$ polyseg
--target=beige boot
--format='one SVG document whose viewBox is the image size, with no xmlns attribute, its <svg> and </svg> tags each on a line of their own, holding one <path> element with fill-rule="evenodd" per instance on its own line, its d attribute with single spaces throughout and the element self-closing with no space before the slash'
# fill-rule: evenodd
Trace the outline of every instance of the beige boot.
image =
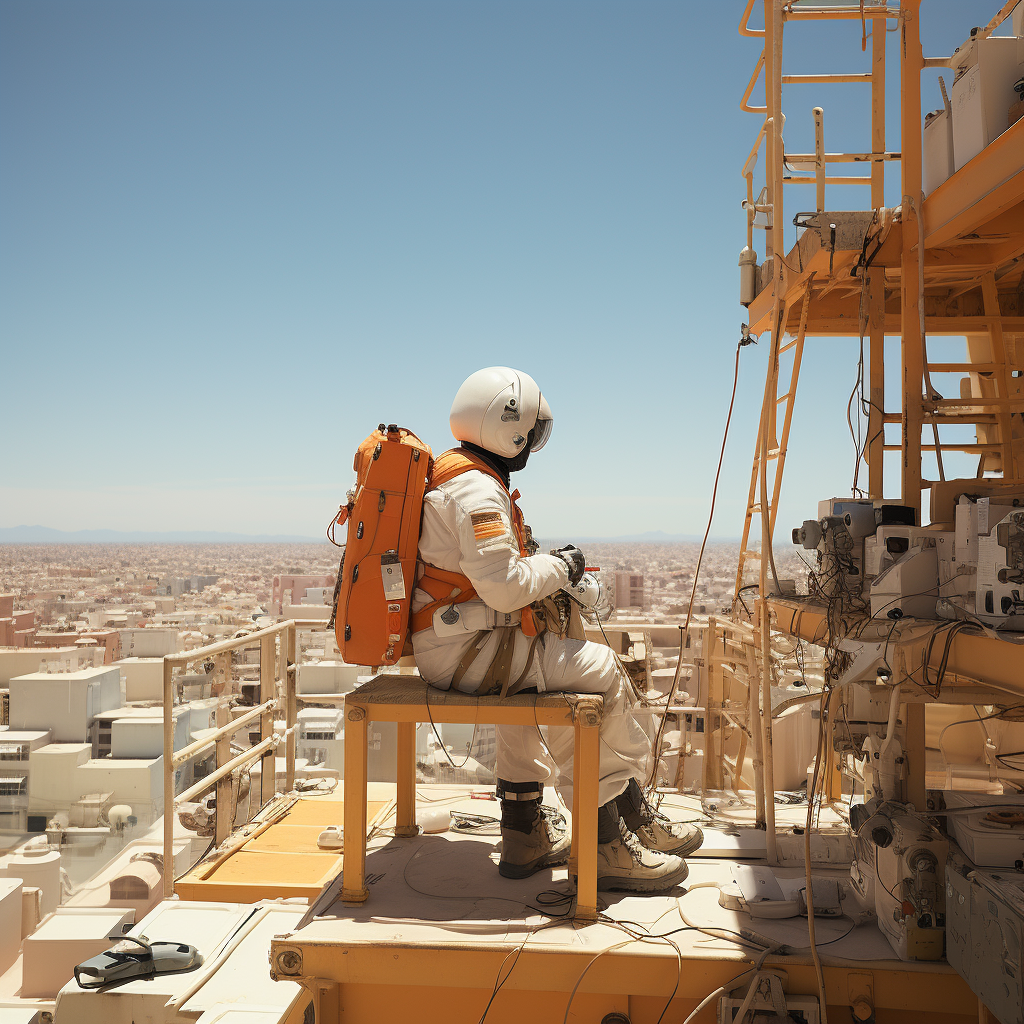
<svg viewBox="0 0 1024 1024">
<path fill-rule="evenodd" d="M 636 834 L 640 841 L 648 850 L 675 855 L 681 857 L 688 855 L 699 849 L 703 842 L 704 836 L 701 829 L 693 825 L 674 822 L 660 814 L 656 814 L 637 829 Z"/>
<path fill-rule="evenodd" d="M 684 860 L 680 857 L 648 849 L 635 834 L 629 831 L 624 822 L 620 818 L 619 825 L 620 836 L 617 840 L 598 845 L 598 890 L 617 889 L 642 892 L 660 892 L 670 889 L 684 881 L 688 874 L 688 868 Z"/>
<path fill-rule="evenodd" d="M 501 830 L 502 841 L 498 870 L 502 876 L 510 878 L 526 878 L 542 868 L 563 864 L 568 861 L 571 844 L 571 837 L 564 818 L 560 813 L 542 807 L 538 806 L 528 833 L 517 828 L 503 826 Z"/>
</svg>

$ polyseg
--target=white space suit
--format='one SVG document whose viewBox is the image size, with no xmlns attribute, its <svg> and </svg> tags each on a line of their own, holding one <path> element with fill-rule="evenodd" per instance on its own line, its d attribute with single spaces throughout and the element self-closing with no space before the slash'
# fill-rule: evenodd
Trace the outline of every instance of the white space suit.
<svg viewBox="0 0 1024 1024">
<path fill-rule="evenodd" d="M 431 684 L 447 690 L 456 669 L 471 646 L 484 640 L 480 652 L 460 682 L 460 689 L 474 693 L 494 657 L 498 636 L 479 632 L 505 623 L 508 613 L 518 623 L 518 610 L 563 588 L 568 582 L 568 567 L 560 557 L 540 553 L 522 558 L 513 532 L 510 496 L 498 481 L 482 471 L 470 470 L 426 494 L 419 546 L 419 559 L 438 568 L 465 574 L 481 598 L 454 606 L 459 616 L 450 624 L 443 621 L 444 607 L 433 614 L 433 626 L 412 636 L 419 673 Z M 649 738 L 631 713 L 633 698 L 627 681 L 610 648 L 590 642 L 562 639 L 551 633 L 542 634 L 527 666 L 532 640 L 516 627 L 511 679 L 519 681 L 518 689 L 535 688 L 539 692 L 565 691 L 603 694 L 606 708 L 601 728 L 599 801 L 602 805 L 623 793 L 632 777 L 643 785 L 650 746 Z M 547 729 L 546 744 L 558 764 L 551 766 L 538 728 L 503 726 L 498 729 L 497 776 L 516 784 L 549 779 L 555 766 L 558 772 L 557 785 L 564 800 L 571 807 L 573 739 L 571 728 Z M 413 612 L 429 604 L 429 596 L 419 589 L 413 595 Z"/>
<path fill-rule="evenodd" d="M 475 692 L 562 691 L 600 694 L 605 698 L 600 737 L 597 871 L 599 887 L 661 892 L 686 878 L 684 855 L 701 845 L 700 829 L 670 823 L 648 805 L 641 789 L 650 753 L 650 739 L 634 716 L 632 687 L 610 647 L 545 632 L 529 638 L 520 626 L 521 610 L 569 585 L 579 587 L 585 574 L 585 555 L 571 544 L 549 554 L 524 555 L 519 542 L 522 524 L 507 488 L 510 473 L 524 469 L 530 453 L 545 447 L 554 417 L 536 382 L 528 374 L 506 367 L 491 367 L 473 373 L 458 390 L 450 414 L 451 431 L 469 457 L 454 460 L 441 456 L 434 464 L 434 487 L 425 495 L 418 551 L 421 568 L 413 598 L 413 647 L 421 676 L 437 687 Z M 498 729 L 496 786 L 502 809 L 500 874 L 522 879 L 543 868 L 564 864 L 569 858 L 570 838 L 563 816 L 543 807 L 543 783 L 557 773 L 556 784 L 568 807 L 572 803 L 573 730 L 566 727 L 547 729 L 503 726 Z M 471 586 L 476 598 L 452 604 L 452 597 L 468 593 Z"/>
</svg>

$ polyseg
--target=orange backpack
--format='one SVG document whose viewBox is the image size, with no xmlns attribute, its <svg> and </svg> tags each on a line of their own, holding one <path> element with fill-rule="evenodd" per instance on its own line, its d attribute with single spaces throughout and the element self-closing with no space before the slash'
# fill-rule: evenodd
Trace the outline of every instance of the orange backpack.
<svg viewBox="0 0 1024 1024">
<path fill-rule="evenodd" d="M 458 604 L 478 597 L 467 576 L 422 563 L 417 576 L 417 554 L 424 493 L 470 470 L 479 470 L 503 483 L 497 473 L 480 458 L 461 449 L 446 452 L 435 461 L 430 448 L 408 429 L 382 424 L 358 448 L 353 462 L 358 481 L 347 505 L 342 506 L 332 526 L 348 524 L 348 534 L 334 597 L 334 625 L 338 646 L 346 663 L 374 666 L 395 664 L 404 652 L 409 632 L 429 628 L 434 611 L 443 605 Z M 524 520 L 516 503 L 519 491 L 512 493 L 513 526 L 521 555 L 527 555 Z M 411 616 L 411 599 L 414 588 L 423 589 L 433 600 L 425 607 Z M 522 610 L 522 631 L 535 636 L 538 627 L 528 607 Z"/>
<path fill-rule="evenodd" d="M 432 462 L 432 450 L 412 432 L 398 426 L 381 424 L 358 448 L 352 465 L 357 475 L 355 492 L 334 521 L 341 526 L 348 522 L 348 535 L 335 594 L 335 629 L 338 646 L 346 663 L 372 666 L 394 664 L 402 656 L 409 625 L 412 592 L 415 585 L 416 564 L 422 506 Z"/>
</svg>

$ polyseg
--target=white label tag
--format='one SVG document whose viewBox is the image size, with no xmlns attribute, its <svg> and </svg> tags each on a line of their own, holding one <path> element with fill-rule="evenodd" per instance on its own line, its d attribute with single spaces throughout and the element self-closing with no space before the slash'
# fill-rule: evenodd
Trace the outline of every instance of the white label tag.
<svg viewBox="0 0 1024 1024">
<path fill-rule="evenodd" d="M 406 599 L 406 591 L 402 567 L 400 562 L 385 563 L 382 559 L 381 571 L 385 597 L 389 601 L 400 601 Z"/>
</svg>

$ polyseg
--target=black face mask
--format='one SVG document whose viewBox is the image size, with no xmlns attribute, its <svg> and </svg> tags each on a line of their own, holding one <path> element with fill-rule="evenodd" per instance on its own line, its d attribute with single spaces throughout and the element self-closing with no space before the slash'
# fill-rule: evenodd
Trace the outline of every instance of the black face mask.
<svg viewBox="0 0 1024 1024">
<path fill-rule="evenodd" d="M 527 436 L 526 442 L 522 450 L 515 456 L 511 458 L 504 458 L 503 461 L 507 466 L 510 473 L 520 471 L 526 467 L 530 455 L 535 438 L 535 430 L 531 429 Z"/>
<path fill-rule="evenodd" d="M 505 457 L 492 452 L 470 442 L 463 442 L 463 447 L 475 453 L 483 458 L 501 474 L 507 488 L 509 484 L 509 474 L 522 470 L 527 464 L 535 436 L 534 429 L 531 429 L 527 436 L 526 442 L 523 449 L 514 457 Z"/>
</svg>

